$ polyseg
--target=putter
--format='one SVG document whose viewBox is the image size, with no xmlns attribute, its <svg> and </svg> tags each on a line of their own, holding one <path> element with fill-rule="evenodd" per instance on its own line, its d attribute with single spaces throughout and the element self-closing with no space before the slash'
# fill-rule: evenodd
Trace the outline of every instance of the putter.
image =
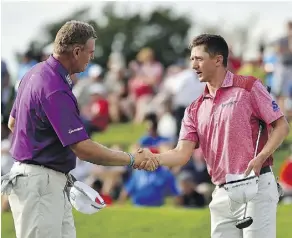
<svg viewBox="0 0 292 238">
<path fill-rule="evenodd" d="M 236 222 L 235 226 L 239 229 L 243 229 L 249 227 L 253 222 L 253 221 L 252 217 L 248 216 L 249 217 L 246 217 L 247 207 L 248 203 L 245 203 L 245 206 L 244 217 Z M 261 133 L 263 128 L 263 125 L 260 121 L 259 130 L 258 136 L 257 138 L 255 152 L 254 157 L 256 157 L 258 148 L 259 141 Z"/>
<path fill-rule="evenodd" d="M 247 204 L 246 202 L 244 215 L 243 219 L 237 221 L 236 223 L 236 227 L 239 229 L 243 229 L 248 227 L 253 223 L 253 219 L 249 216 L 250 217 L 246 217 L 247 205 Z"/>
</svg>

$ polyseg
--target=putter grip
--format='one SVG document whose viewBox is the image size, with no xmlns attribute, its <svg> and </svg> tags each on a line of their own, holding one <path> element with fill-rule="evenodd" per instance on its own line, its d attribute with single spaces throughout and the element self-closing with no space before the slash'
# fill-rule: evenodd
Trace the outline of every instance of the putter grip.
<svg viewBox="0 0 292 238">
<path fill-rule="evenodd" d="M 264 129 L 266 125 L 266 123 L 264 121 L 260 120 L 259 121 L 260 127 L 261 125 L 263 130 Z M 267 86 L 267 89 L 268 93 L 271 93 L 271 87 L 269 86 Z"/>
<path fill-rule="evenodd" d="M 270 94 L 271 92 L 271 87 L 269 86 L 267 86 L 267 90 Z"/>
</svg>

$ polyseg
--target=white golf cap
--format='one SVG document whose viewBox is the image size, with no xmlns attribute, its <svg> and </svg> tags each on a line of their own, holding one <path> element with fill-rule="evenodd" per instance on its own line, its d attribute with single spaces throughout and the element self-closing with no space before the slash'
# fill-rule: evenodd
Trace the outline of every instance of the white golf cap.
<svg viewBox="0 0 292 238">
<path fill-rule="evenodd" d="M 246 203 L 252 200 L 256 195 L 258 191 L 258 185 L 259 177 L 257 176 L 253 176 L 242 179 L 241 179 L 237 181 L 233 181 L 225 184 L 224 187 L 227 192 L 230 199 L 238 203 Z"/>
<path fill-rule="evenodd" d="M 97 64 L 93 64 L 95 65 L 92 65 L 89 69 L 88 73 L 89 77 L 98 77 L 102 74 L 103 70 L 101 66 Z"/>
<path fill-rule="evenodd" d="M 70 190 L 69 198 L 72 205 L 76 210 L 82 213 L 87 214 L 93 214 L 99 211 L 106 206 L 106 205 L 99 193 L 89 186 L 79 181 L 75 181 L 74 184 Z"/>
</svg>

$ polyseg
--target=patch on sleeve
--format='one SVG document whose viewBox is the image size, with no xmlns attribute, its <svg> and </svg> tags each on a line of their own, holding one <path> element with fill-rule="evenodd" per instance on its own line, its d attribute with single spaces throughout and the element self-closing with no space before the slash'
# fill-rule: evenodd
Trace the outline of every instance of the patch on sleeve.
<svg viewBox="0 0 292 238">
<path fill-rule="evenodd" d="M 272 101 L 272 105 L 273 109 L 274 112 L 279 111 L 280 108 L 279 108 L 278 104 L 274 101 Z"/>
</svg>

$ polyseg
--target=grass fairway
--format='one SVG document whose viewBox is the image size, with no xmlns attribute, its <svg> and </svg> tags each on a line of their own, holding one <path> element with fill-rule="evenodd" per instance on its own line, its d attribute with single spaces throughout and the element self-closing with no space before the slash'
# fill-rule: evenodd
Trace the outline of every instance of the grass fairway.
<svg viewBox="0 0 292 238">
<path fill-rule="evenodd" d="M 196 210 L 176 209 L 171 207 L 153 208 L 136 208 L 129 206 L 125 206 L 121 207 L 114 207 L 108 208 L 96 214 L 90 216 L 74 213 L 77 230 L 77 238 L 115 238 L 119 237 L 132 238 L 147 238 L 151 237 L 156 238 L 205 238 L 210 237 L 210 221 L 208 209 Z M 281 205 L 278 210 L 277 231 L 277 238 L 288 238 L 292 237 L 291 220 L 292 206 L 287 206 Z M 2 238 L 14 238 L 13 222 L 10 214 L 4 214 L 2 217 Z"/>
<path fill-rule="evenodd" d="M 137 142 L 140 138 L 145 132 L 146 130 L 146 126 L 142 124 L 143 125 L 127 124 L 114 124 L 109 127 L 105 133 L 100 133 L 94 134 L 93 139 L 94 140 L 105 145 L 109 145 L 118 144 L 127 147 L 132 144 Z"/>
</svg>

